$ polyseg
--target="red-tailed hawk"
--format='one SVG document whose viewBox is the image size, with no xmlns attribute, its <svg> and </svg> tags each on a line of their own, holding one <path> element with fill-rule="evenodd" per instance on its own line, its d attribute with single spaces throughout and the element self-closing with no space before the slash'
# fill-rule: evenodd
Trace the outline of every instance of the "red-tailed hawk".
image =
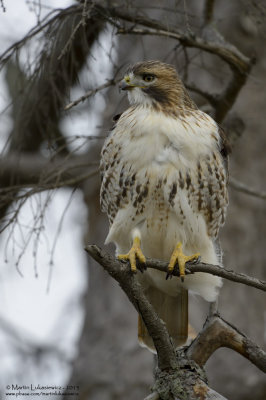
<svg viewBox="0 0 266 400">
<path fill-rule="evenodd" d="M 117 120 L 114 128 L 107 139 L 102 150 L 101 165 L 102 184 L 101 189 L 101 209 L 109 215 L 110 229 L 105 243 L 115 242 L 118 257 L 130 260 L 132 272 L 136 270 L 136 261 L 145 262 L 145 257 L 157 258 L 169 262 L 169 274 L 173 270 L 175 263 L 179 265 L 181 279 L 176 277 L 166 280 L 165 274 L 159 271 L 148 269 L 142 274 L 138 271 L 138 277 L 147 296 L 160 317 L 165 321 L 167 328 L 176 346 L 186 343 L 188 331 L 188 290 L 198 294 L 211 303 L 215 300 L 222 283 L 220 277 L 198 272 L 183 279 L 185 262 L 196 258 L 200 255 L 203 262 L 222 265 L 216 240 L 219 229 L 224 222 L 228 202 L 227 185 L 227 148 L 224 137 L 215 121 L 207 114 L 199 110 L 189 96 L 175 70 L 172 66 L 158 61 L 138 62 L 128 70 L 120 85 L 121 89 L 127 91 L 130 106 Z M 152 341 L 141 318 L 139 318 L 139 341 L 153 349 Z"/>
</svg>

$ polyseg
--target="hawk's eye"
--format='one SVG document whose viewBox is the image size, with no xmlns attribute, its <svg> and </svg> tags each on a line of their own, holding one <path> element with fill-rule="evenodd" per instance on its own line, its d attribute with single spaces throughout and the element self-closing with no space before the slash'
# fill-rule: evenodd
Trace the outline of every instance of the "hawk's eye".
<svg viewBox="0 0 266 400">
<path fill-rule="evenodd" d="M 152 82 L 155 78 L 155 76 L 151 74 L 144 74 L 143 76 L 143 80 L 146 82 Z"/>
</svg>

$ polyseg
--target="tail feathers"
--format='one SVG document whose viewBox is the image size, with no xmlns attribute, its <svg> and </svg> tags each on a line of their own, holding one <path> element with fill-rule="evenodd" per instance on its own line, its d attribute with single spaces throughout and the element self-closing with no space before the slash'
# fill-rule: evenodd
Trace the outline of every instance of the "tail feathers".
<svg viewBox="0 0 266 400">
<path fill-rule="evenodd" d="M 153 306 L 158 315 L 165 323 L 168 332 L 172 338 L 175 347 L 181 346 L 187 342 L 188 334 L 188 291 L 182 288 L 176 297 L 169 296 L 153 287 L 149 287 L 145 292 L 148 299 Z M 140 315 L 139 317 L 138 324 L 138 337 L 140 345 L 144 347 L 148 347 L 151 352 L 156 352 L 152 339 Z"/>
</svg>

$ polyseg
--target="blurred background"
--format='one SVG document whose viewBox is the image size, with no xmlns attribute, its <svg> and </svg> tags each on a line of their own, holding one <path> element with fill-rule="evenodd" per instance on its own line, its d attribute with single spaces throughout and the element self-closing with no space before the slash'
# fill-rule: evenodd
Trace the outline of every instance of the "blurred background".
<svg viewBox="0 0 266 400">
<path fill-rule="evenodd" d="M 242 0 L 229 1 L 191 0 L 140 1 L 2 0 L 0 4 L 0 211 L 0 341 L 2 349 L 0 371 L 0 398 L 5 398 L 6 385 L 79 385 L 80 400 L 132 400 L 144 398 L 153 382 L 153 356 L 137 344 L 137 314 L 117 284 L 84 253 L 84 245 L 89 242 L 102 246 L 108 231 L 107 217 L 100 212 L 98 167 L 100 150 L 112 124 L 112 117 L 128 107 L 125 95 L 119 93 L 116 83 L 121 78 L 127 66 L 141 60 L 155 59 L 174 64 L 199 108 L 213 115 L 225 130 L 232 145 L 230 161 L 230 203 L 226 224 L 221 233 L 225 267 L 265 280 L 266 194 L 265 169 L 266 54 L 265 50 L 266 28 L 266 5 L 264 1 Z M 211 387 L 230 399 L 240 400 L 261 400 L 266 398 L 265 376 L 255 366 L 229 349 L 219 349 L 208 362 L 206 368 Z M 266 338 L 265 295 L 258 290 L 225 280 L 221 293 L 219 307 L 222 316 L 237 327 L 260 346 L 265 346 Z M 214 49 L 232 44 L 249 66 L 241 76 Z M 159 24 L 188 38 L 199 37 L 212 44 L 213 51 L 206 51 L 166 34 L 158 35 Z M 207 314 L 207 305 L 195 296 L 191 301 L 191 321 L 196 330 L 200 330 Z M 75 104 L 69 104 L 84 95 L 86 99 Z M 73 398 L 66 393 L 63 398 Z M 107 250 L 115 252 L 111 245 Z"/>
</svg>

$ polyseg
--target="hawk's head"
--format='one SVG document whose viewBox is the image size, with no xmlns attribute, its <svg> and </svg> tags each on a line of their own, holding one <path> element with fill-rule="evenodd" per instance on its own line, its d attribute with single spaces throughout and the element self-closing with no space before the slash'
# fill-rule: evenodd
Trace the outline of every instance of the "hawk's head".
<svg viewBox="0 0 266 400">
<path fill-rule="evenodd" d="M 145 62 L 140 62 L 129 68 L 120 85 L 120 89 L 128 91 L 128 97 L 131 104 L 143 104 L 159 106 L 163 109 L 165 108 L 169 110 L 169 108 L 185 107 L 196 108 L 185 89 L 174 67 L 159 61 L 143 61 Z"/>
</svg>

